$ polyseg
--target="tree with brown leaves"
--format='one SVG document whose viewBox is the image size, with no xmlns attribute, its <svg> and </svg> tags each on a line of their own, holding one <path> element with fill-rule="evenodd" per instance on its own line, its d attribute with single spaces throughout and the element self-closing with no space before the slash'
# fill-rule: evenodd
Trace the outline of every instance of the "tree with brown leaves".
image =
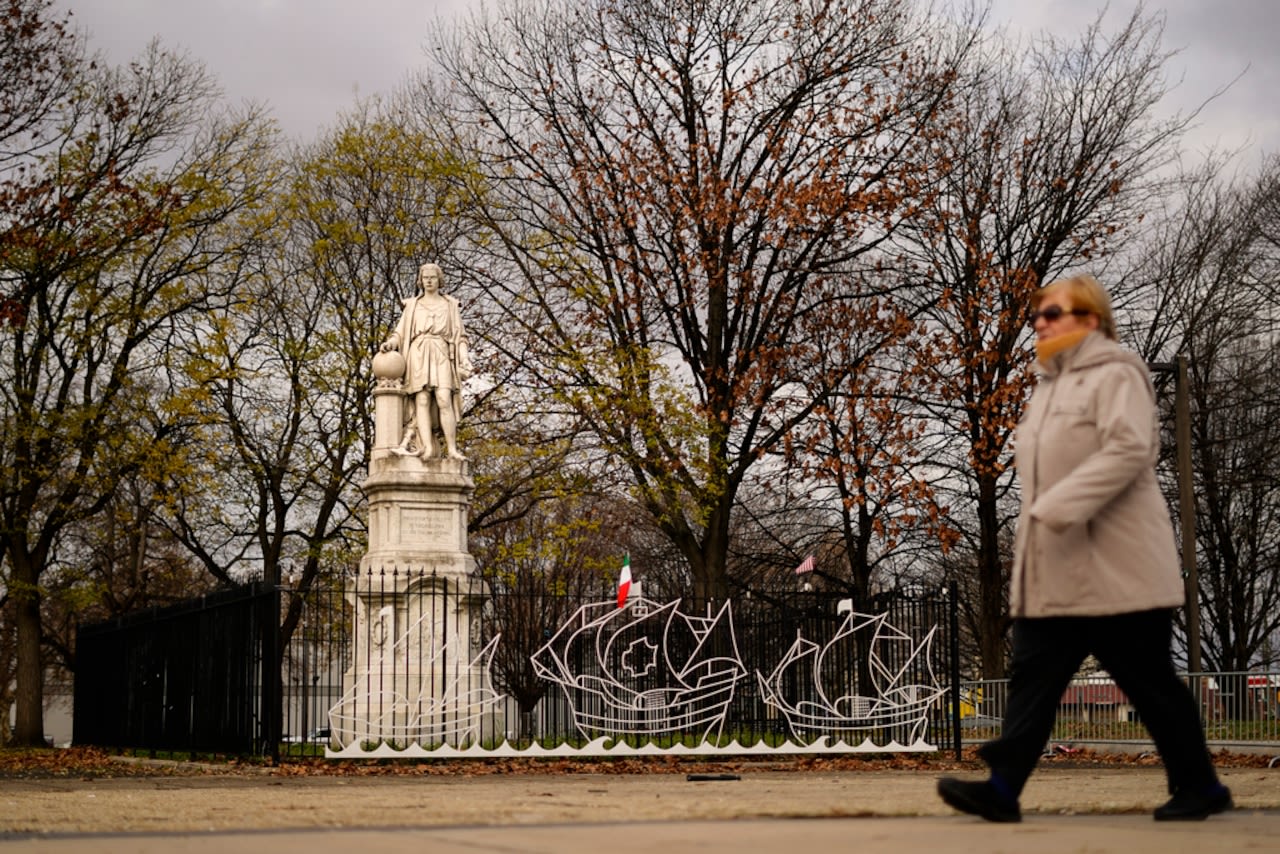
<svg viewBox="0 0 1280 854">
<path fill-rule="evenodd" d="M 1030 349 L 1026 324 L 1028 297 L 1037 287 L 1069 267 L 1098 266 L 1142 216 L 1160 168 L 1171 160 L 1185 117 L 1155 121 L 1155 107 L 1166 91 L 1163 68 L 1168 52 L 1161 46 L 1159 22 L 1137 12 L 1116 33 L 1104 33 L 1099 19 L 1075 44 L 1044 38 L 1025 48 L 996 36 L 974 57 L 947 115 L 956 132 L 939 140 L 934 149 L 935 193 L 911 227 L 907 253 L 944 297 L 931 312 L 938 352 L 930 367 L 933 413 L 954 439 L 953 454 L 932 461 L 950 468 L 956 494 L 948 503 L 974 507 L 974 524 L 961 526 L 978 593 L 973 625 L 984 679 L 1003 677 L 1007 620 L 1007 530 L 1011 525 L 1009 454 L 1012 436 L 1030 387 Z"/>
<path fill-rule="evenodd" d="M 886 286 L 867 257 L 920 203 L 919 165 L 964 46 L 940 38 L 910 4 L 882 0 L 681 0 L 612 0 L 604 3 L 512 2 L 440 42 L 435 54 L 451 87 L 448 100 L 424 99 L 424 108 L 477 148 L 488 193 L 473 208 L 496 237 L 487 271 L 490 293 L 514 327 L 535 332 L 524 362 L 537 383 L 577 413 L 638 500 L 687 561 L 697 599 L 724 597 L 731 512 L 745 475 L 823 402 L 850 366 L 823 366 L 818 355 L 826 343 L 848 335 Z"/>
</svg>

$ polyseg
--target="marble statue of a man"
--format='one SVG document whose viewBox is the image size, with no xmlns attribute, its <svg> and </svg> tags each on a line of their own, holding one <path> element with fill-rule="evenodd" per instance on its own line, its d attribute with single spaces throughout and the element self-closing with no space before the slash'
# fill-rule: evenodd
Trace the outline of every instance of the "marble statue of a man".
<svg viewBox="0 0 1280 854">
<path fill-rule="evenodd" d="M 459 460 L 465 459 L 457 447 L 457 426 L 461 411 L 461 383 L 473 373 L 457 299 L 441 292 L 443 276 L 440 267 L 432 262 L 419 267 L 417 283 L 419 294 L 404 301 L 404 308 L 399 323 L 379 349 L 383 352 L 399 351 L 405 362 L 403 386 L 412 403 L 410 424 L 396 453 L 406 455 L 416 452 L 424 460 L 437 456 L 436 430 L 443 435 L 446 457 Z"/>
</svg>

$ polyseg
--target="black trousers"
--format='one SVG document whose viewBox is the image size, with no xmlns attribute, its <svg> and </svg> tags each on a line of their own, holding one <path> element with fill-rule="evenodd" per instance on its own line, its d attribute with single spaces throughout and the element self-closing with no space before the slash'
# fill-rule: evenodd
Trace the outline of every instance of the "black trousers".
<svg viewBox="0 0 1280 854">
<path fill-rule="evenodd" d="M 1085 657 L 1093 653 L 1130 700 L 1154 741 L 1164 763 L 1171 793 L 1184 787 L 1197 792 L 1217 783 L 1194 696 L 1176 673 L 1171 659 L 1172 611 L 1165 609 L 1099 617 L 1018 618 L 1013 625 L 1013 647 L 1008 703 L 1000 736 L 979 748 L 979 755 L 1016 795 L 1020 793 L 1038 761 L 1052 731 L 1061 697 Z"/>
</svg>

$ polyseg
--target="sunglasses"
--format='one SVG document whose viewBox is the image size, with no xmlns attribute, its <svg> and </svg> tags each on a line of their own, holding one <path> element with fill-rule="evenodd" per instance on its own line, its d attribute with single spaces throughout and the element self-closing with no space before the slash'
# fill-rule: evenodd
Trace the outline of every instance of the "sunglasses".
<svg viewBox="0 0 1280 854">
<path fill-rule="evenodd" d="M 1065 309 L 1057 305 L 1051 305 L 1043 309 L 1034 311 L 1029 315 L 1028 324 L 1033 326 L 1038 319 L 1042 318 L 1049 322 L 1053 322 L 1068 314 L 1076 316 L 1085 316 L 1093 313 L 1091 310 L 1082 308 Z"/>
</svg>

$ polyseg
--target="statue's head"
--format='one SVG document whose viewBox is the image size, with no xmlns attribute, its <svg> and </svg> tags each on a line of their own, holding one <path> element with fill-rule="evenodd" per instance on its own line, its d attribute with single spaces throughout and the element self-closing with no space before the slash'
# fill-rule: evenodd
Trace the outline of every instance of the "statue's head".
<svg viewBox="0 0 1280 854">
<path fill-rule="evenodd" d="M 425 263 L 420 266 L 418 273 L 418 286 L 421 291 L 426 292 L 427 288 L 427 284 L 429 280 L 434 280 L 436 292 L 443 288 L 443 276 L 441 268 L 436 263 Z"/>
</svg>

